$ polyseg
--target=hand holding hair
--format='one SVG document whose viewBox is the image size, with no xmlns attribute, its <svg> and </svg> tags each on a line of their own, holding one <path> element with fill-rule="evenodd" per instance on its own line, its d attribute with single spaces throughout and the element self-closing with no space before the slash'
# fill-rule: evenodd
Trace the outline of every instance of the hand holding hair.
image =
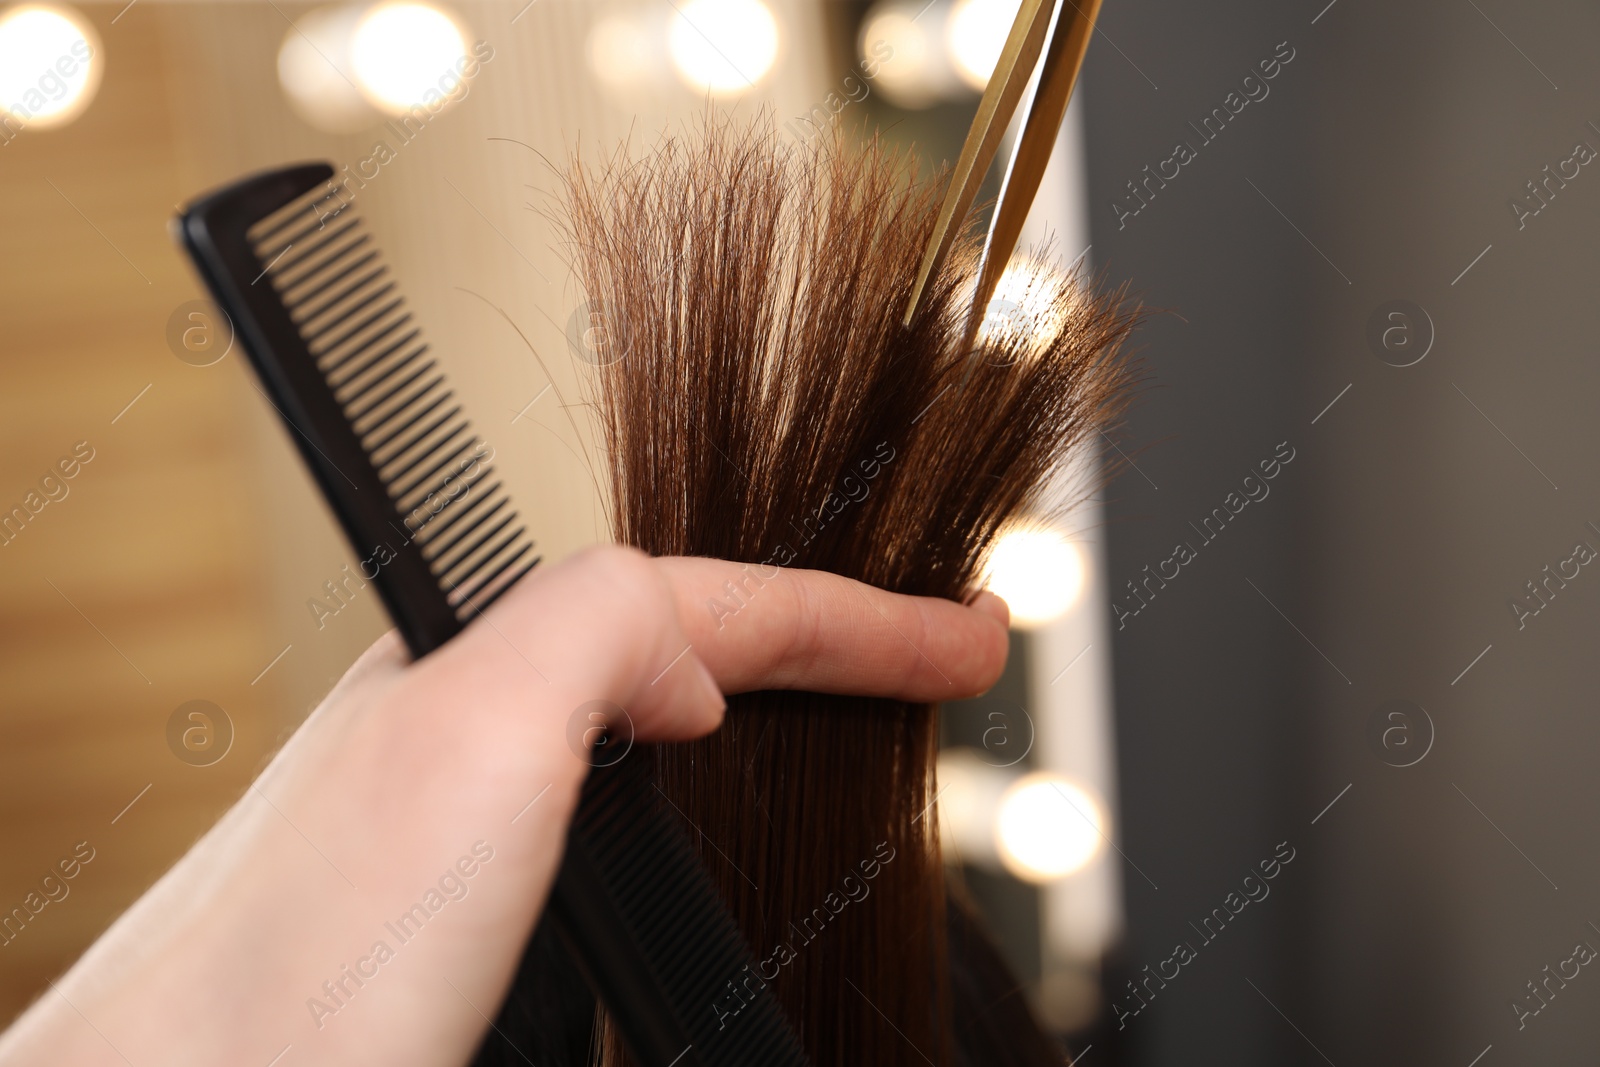
<svg viewBox="0 0 1600 1067">
<path fill-rule="evenodd" d="M 582 742 L 594 707 L 624 708 L 639 741 L 689 741 L 647 751 L 663 801 L 699 833 L 697 853 L 816 1067 L 1059 1063 L 1060 1057 L 961 904 L 947 893 L 933 810 L 938 724 L 933 702 L 976 694 L 995 682 L 1007 651 L 1004 604 L 978 593 L 984 557 L 1005 525 L 1051 506 L 1059 478 L 1092 489 L 1099 440 L 1116 427 L 1138 380 L 1123 345 L 1143 312 L 1122 289 L 1107 292 L 1037 256 L 1019 261 L 1025 298 L 971 340 L 969 298 L 981 248 L 963 236 L 908 324 L 901 320 L 920 253 L 936 223 L 941 180 L 917 181 L 915 160 L 836 136 L 798 149 L 780 142 L 771 121 L 745 130 L 713 121 L 687 143 L 666 139 L 640 167 L 621 154 L 594 173 L 574 161 L 563 198 L 576 275 L 617 350 L 593 382 L 616 541 L 646 550 L 597 549 L 531 574 L 460 636 L 413 665 L 393 634 L 367 652 L 223 819 L 0 1039 L 0 1064 L 466 1064 L 507 1000 L 483 1063 L 526 1062 L 625 1064 L 617 1025 L 581 1003 L 552 1029 L 522 1007 L 554 971 L 537 957 L 512 986 L 528 935 L 546 901 L 587 764 Z M 873 885 L 845 908 L 835 890 L 853 870 Z M 814 571 L 715 562 L 718 556 L 818 567 Z M 571 1030 L 579 1039 L 553 1054 L 542 1042 Z M 734 1013 L 736 990 L 706 1010 Z"/>
<path fill-rule="evenodd" d="M 994 684 L 1005 661 L 1007 608 L 994 594 L 980 594 L 972 605 L 892 594 L 832 574 L 684 558 L 652 559 L 635 550 L 603 547 L 534 571 L 459 638 L 419 663 L 409 663 L 395 634 L 382 638 L 358 661 L 231 810 L 0 1038 L 0 1064 L 257 1064 L 374 1063 L 435 1066 L 468 1062 L 501 1002 L 560 860 L 564 831 L 588 765 L 569 745 L 569 724 L 580 705 L 600 699 L 626 708 L 640 741 L 686 740 L 716 728 L 725 710 L 724 693 L 787 688 L 924 701 L 972 696 Z"/>
</svg>

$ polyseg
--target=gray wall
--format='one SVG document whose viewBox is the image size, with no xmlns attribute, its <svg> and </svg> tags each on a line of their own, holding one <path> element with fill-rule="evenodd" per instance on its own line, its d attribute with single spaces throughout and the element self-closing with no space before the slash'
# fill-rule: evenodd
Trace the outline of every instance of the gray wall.
<svg viewBox="0 0 1600 1067">
<path fill-rule="evenodd" d="M 1157 965 L 1183 939 L 1199 953 L 1124 1030 L 1136 1062 L 1447 1064 L 1497 1064 L 1577 1062 L 1600 1044 L 1600 978 L 1582 971 L 1520 1030 L 1511 1002 L 1584 941 L 1600 950 L 1600 833 L 1594 641 L 1600 567 L 1585 566 L 1522 630 L 1508 600 L 1584 541 L 1600 550 L 1595 444 L 1594 262 L 1600 237 L 1600 166 L 1585 166 L 1521 229 L 1507 201 L 1583 142 L 1600 150 L 1600 81 L 1593 55 L 1600 15 L 1593 6 L 1475 2 L 1194 5 L 1108 2 L 1085 74 L 1095 260 L 1169 311 L 1142 331 L 1152 386 L 1127 432 L 1139 465 L 1111 489 L 1110 569 L 1116 587 L 1189 541 L 1199 552 L 1115 637 L 1125 851 L 1161 888 L 1129 876 L 1127 966 Z M 1415 365 L 1368 342 L 1368 318 L 1392 299 L 1421 306 L 1437 338 Z M 1297 857 L 1208 945 L 1190 929 L 1285 839 Z M 1191 530 L 1282 440 L 1296 458 L 1207 545 Z M 1284 40 L 1296 55 L 1210 144 L 1191 129 Z M 1113 201 L 1183 139 L 1197 156 L 1120 227 Z M 1400 700 L 1425 710 L 1434 738 L 1417 710 L 1373 724 Z M 1416 346 L 1429 327 L 1413 310 L 1408 324 Z"/>
</svg>

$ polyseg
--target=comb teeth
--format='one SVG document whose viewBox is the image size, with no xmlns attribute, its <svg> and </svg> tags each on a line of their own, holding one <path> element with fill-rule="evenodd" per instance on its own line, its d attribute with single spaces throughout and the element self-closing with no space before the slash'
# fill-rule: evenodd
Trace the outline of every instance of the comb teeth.
<svg viewBox="0 0 1600 1067">
<path fill-rule="evenodd" d="M 674 834 L 641 832 L 628 816 L 643 804 L 656 804 L 663 795 L 653 784 L 647 757 L 595 769 L 586 782 L 575 822 L 597 864 L 609 874 L 607 889 L 655 968 L 692 1043 L 707 1067 L 806 1067 L 807 1060 L 773 997 L 751 995 L 767 985 L 736 926 L 731 922 L 717 928 L 695 921 L 697 913 L 717 910 L 717 898 L 692 852 L 676 846 Z M 664 812 L 658 812 L 656 826 L 670 825 Z M 662 892 L 663 883 L 681 887 L 675 892 Z"/>
<path fill-rule="evenodd" d="M 461 623 L 470 621 L 539 561 L 526 530 L 494 472 L 492 451 L 471 428 L 405 304 L 395 280 L 353 209 L 330 184 L 302 195 L 250 227 L 246 237 L 285 309 L 382 483 L 394 510 L 394 529 L 419 547 L 437 584 Z"/>
</svg>

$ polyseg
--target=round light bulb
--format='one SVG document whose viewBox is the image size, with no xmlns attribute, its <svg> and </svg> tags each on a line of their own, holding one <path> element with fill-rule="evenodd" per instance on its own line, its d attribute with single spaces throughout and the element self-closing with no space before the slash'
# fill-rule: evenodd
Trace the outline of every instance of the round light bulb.
<svg viewBox="0 0 1600 1067">
<path fill-rule="evenodd" d="M 1005 867 L 1019 879 L 1038 884 L 1061 878 L 1082 869 L 1094 858 L 1104 840 L 1106 821 L 1098 802 L 1088 793 L 1062 776 L 1041 772 L 1018 779 L 1002 796 L 994 825 L 998 850 Z"/>
<path fill-rule="evenodd" d="M 963 746 L 942 749 L 938 755 L 936 778 L 938 784 L 937 813 L 942 855 L 946 863 L 977 863 L 993 867 L 997 861 L 994 826 L 1000 800 L 1013 778 L 1012 773 L 988 763 L 973 749 Z"/>
<path fill-rule="evenodd" d="M 1063 281 L 1063 273 L 1050 266 L 1020 256 L 1009 263 L 999 279 L 980 325 L 980 339 L 998 341 L 1011 335 L 1019 335 L 1032 341 L 1035 349 L 1050 344 L 1067 324 L 1070 307 L 1057 302 Z"/>
<path fill-rule="evenodd" d="M 987 587 L 1007 601 L 1013 625 L 1023 628 L 1039 626 L 1057 619 L 1071 608 L 1082 591 L 1086 577 L 1084 560 L 1080 549 L 1057 528 L 1040 525 L 1016 526 L 1002 533 L 991 551 L 986 567 Z"/>
<path fill-rule="evenodd" d="M 718 93 L 738 93 L 751 88 L 771 70 L 777 58 L 779 35 L 777 23 L 767 5 L 759 0 L 691 0 L 680 5 L 669 30 L 669 50 L 674 64 L 684 81 L 697 90 Z"/>
<path fill-rule="evenodd" d="M 938 41 L 933 17 L 923 18 L 927 11 L 927 4 L 900 0 L 886 0 L 874 6 L 863 21 L 859 39 L 859 52 L 863 72 L 871 72 L 870 79 L 891 103 L 906 109 L 924 109 L 936 103 L 953 87 L 954 78 Z"/>
<path fill-rule="evenodd" d="M 947 27 L 947 43 L 958 74 L 971 88 L 981 91 L 986 85 L 1001 55 L 1020 6 L 1020 0 L 961 0 L 952 11 Z"/>
<path fill-rule="evenodd" d="M 388 114 L 399 115 L 420 106 L 436 113 L 461 87 L 467 47 L 464 33 L 458 21 L 439 7 L 411 0 L 379 4 L 366 13 L 357 26 L 351 46 L 351 62 L 356 82 L 373 105 Z"/>
<path fill-rule="evenodd" d="M 25 128 L 46 128 L 64 126 L 82 113 L 92 99 L 101 79 L 103 59 L 99 40 L 89 22 L 73 9 L 52 5 L 24 4 L 0 14 L 0 144 Z"/>
<path fill-rule="evenodd" d="M 598 79 L 613 88 L 628 88 L 648 79 L 658 64 L 657 40 L 634 18 L 616 15 L 601 20 L 591 29 L 587 44 L 588 57 L 591 68 Z"/>
<path fill-rule="evenodd" d="M 308 124 L 331 133 L 352 133 L 377 125 L 381 117 L 355 83 L 350 53 L 355 33 L 364 13 L 361 8 L 350 4 L 317 8 L 297 18 L 284 37 L 278 56 L 279 83 L 293 108 Z"/>
</svg>

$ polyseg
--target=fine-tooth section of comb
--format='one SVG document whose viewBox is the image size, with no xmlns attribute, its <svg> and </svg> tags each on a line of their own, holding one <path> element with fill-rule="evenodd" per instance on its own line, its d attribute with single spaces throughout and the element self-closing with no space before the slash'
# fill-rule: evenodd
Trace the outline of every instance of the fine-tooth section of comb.
<svg viewBox="0 0 1600 1067">
<path fill-rule="evenodd" d="M 710 930 L 694 919 L 698 911 L 722 907 L 712 886 L 705 880 L 692 853 L 675 847 L 667 836 L 643 840 L 626 831 L 626 810 L 641 794 L 657 793 L 644 760 L 628 760 L 588 779 L 575 823 L 600 868 L 627 871 L 631 876 L 612 880 L 609 889 L 623 912 L 633 917 L 637 935 L 647 957 L 656 963 L 660 978 L 686 1027 L 688 1040 L 708 1064 L 749 1065 L 795 1065 L 806 1060 L 775 999 L 765 992 L 766 984 L 753 957 L 731 973 L 726 962 L 748 956 L 748 950 L 736 926 Z M 662 883 L 681 883 L 683 892 L 662 893 Z"/>
<path fill-rule="evenodd" d="M 272 284 L 308 356 L 322 376 L 394 507 L 397 534 L 416 545 L 459 622 L 469 622 L 538 562 L 533 545 L 494 472 L 491 450 L 474 434 L 362 220 L 339 192 L 317 186 L 251 226 L 246 234 L 256 260 L 267 266 L 259 278 Z"/>
<path fill-rule="evenodd" d="M 325 162 L 291 167 L 247 178 L 195 201 L 177 221 L 177 235 L 222 310 L 306 462 L 414 657 L 443 645 L 539 561 L 493 465 L 493 452 L 474 433 L 374 242 Z M 806 1067 L 807 1060 L 777 1004 L 754 976 L 755 959 L 679 827 L 665 815 L 643 756 L 619 765 L 593 768 L 586 781 L 546 913 L 557 939 L 535 937 L 547 954 L 558 939 L 608 1009 L 640 1067 Z M 536 954 L 529 990 L 571 972 L 566 961 L 546 966 Z"/>
</svg>

